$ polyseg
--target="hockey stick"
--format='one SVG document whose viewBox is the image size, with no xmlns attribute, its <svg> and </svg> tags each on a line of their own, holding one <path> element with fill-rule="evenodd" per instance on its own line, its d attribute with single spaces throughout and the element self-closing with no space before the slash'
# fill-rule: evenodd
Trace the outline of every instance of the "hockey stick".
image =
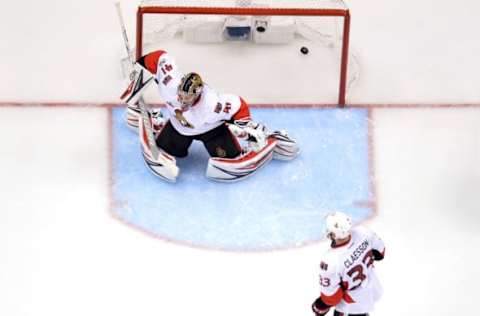
<svg viewBox="0 0 480 316">
<path fill-rule="evenodd" d="M 145 127 L 146 134 L 148 142 L 153 157 L 156 161 L 159 156 L 159 152 L 156 144 L 152 125 L 150 120 L 149 115 L 146 109 L 146 105 L 142 97 L 140 97 L 138 103 L 142 120 Z M 119 20 L 123 38 L 126 51 L 129 59 L 133 67 L 135 64 L 135 60 L 131 51 L 126 29 L 121 8 L 120 2 L 115 2 L 116 9 Z M 132 72 L 132 76 L 134 77 L 136 73 Z M 134 78 L 130 78 L 131 80 Z"/>
</svg>

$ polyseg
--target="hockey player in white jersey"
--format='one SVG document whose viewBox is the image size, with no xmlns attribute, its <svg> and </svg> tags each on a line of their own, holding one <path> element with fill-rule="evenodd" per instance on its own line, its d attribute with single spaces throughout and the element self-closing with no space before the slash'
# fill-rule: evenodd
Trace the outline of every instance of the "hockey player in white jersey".
<svg viewBox="0 0 480 316">
<path fill-rule="evenodd" d="M 331 242 L 331 246 L 321 259 L 320 268 L 320 295 L 312 305 L 312 309 L 316 316 L 322 316 L 327 314 L 331 307 L 335 308 L 333 316 L 366 316 L 373 310 L 374 304 L 380 297 L 382 293 L 382 289 L 375 272 L 374 262 L 383 259 L 385 254 L 385 247 L 383 241 L 372 231 L 364 227 L 358 227 L 352 228 L 351 220 L 345 213 L 335 212 L 326 216 L 326 225 L 327 235 Z"/>
<path fill-rule="evenodd" d="M 192 142 L 197 139 L 202 142 L 210 155 L 206 175 L 213 180 L 224 181 L 235 181 L 250 175 L 273 158 L 284 160 L 291 160 L 297 156 L 299 149 L 295 141 L 288 136 L 285 131 L 269 133 L 264 126 L 251 120 L 249 108 L 246 102 L 239 96 L 230 94 L 220 94 L 207 85 L 197 73 L 181 74 L 174 60 L 166 51 L 159 50 L 141 57 L 135 64 L 135 75 L 130 85 L 121 97 L 127 104 L 127 124 L 131 127 L 139 129 L 139 135 L 146 164 L 155 175 L 170 181 L 176 181 L 179 171 L 176 165 L 175 157 L 185 157 Z M 158 110 L 149 113 L 152 125 L 155 131 L 155 143 L 161 153 L 156 160 L 153 156 L 146 135 L 146 127 L 141 118 L 138 104 L 140 97 L 148 85 L 156 81 L 159 93 L 166 105 L 166 115 L 164 119 Z M 239 140 L 243 140 L 248 146 L 241 146 Z"/>
</svg>

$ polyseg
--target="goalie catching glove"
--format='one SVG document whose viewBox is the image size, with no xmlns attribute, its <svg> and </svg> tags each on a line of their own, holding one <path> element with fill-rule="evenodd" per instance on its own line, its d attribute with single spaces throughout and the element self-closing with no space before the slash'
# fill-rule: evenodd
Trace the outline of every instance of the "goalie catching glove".
<svg viewBox="0 0 480 316">
<path fill-rule="evenodd" d="M 245 139 L 249 142 L 249 147 L 256 151 L 258 151 L 264 147 L 268 138 L 273 136 L 277 141 L 274 149 L 273 158 L 277 160 L 282 160 L 286 161 L 294 159 L 300 152 L 298 145 L 295 140 L 291 138 L 285 130 L 277 131 L 270 133 L 264 125 L 251 121 L 235 121 L 234 124 L 229 124 L 229 128 L 235 136 L 241 139 Z"/>
<path fill-rule="evenodd" d="M 265 126 L 262 125 L 262 124 L 251 121 L 235 121 L 234 124 L 228 124 L 230 130 L 237 138 L 245 140 L 248 142 L 248 145 L 252 150 L 257 151 L 261 150 L 266 144 L 267 136 L 268 133 Z"/>
</svg>

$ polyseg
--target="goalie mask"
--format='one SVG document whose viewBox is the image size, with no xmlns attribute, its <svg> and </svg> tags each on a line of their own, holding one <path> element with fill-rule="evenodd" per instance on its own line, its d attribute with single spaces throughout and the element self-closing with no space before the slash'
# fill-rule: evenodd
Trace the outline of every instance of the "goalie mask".
<svg viewBox="0 0 480 316">
<path fill-rule="evenodd" d="M 187 109 L 195 103 L 200 96 L 202 92 L 203 88 L 203 82 L 200 76 L 196 73 L 191 72 L 183 76 L 178 87 L 178 99 L 182 106 Z"/>
<path fill-rule="evenodd" d="M 327 215 L 326 220 L 326 231 L 327 237 L 333 241 L 337 239 L 344 239 L 350 236 L 350 232 L 352 225 L 350 217 L 346 214 L 338 211 Z"/>
</svg>

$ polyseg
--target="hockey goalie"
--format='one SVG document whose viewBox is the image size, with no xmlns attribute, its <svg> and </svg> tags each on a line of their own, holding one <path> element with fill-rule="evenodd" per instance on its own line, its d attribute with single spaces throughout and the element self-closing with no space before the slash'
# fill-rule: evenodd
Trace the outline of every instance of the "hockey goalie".
<svg viewBox="0 0 480 316">
<path fill-rule="evenodd" d="M 121 98 L 127 104 L 126 117 L 128 126 L 138 131 L 144 159 L 147 166 L 155 175 L 168 181 L 175 181 L 179 175 L 179 169 L 176 164 L 176 158 L 186 157 L 192 141 L 201 141 L 210 155 L 206 172 L 208 178 L 219 181 L 234 181 L 242 179 L 254 173 L 272 159 L 292 160 L 299 154 L 299 148 L 296 142 L 284 131 L 269 132 L 265 126 L 252 120 L 247 103 L 240 96 L 229 94 L 220 94 L 203 82 L 199 74 L 192 72 L 183 75 L 179 70 L 174 60 L 166 51 L 158 50 L 141 57 L 135 64 L 131 82 Z M 163 115 L 160 109 L 146 110 L 141 97 L 146 88 L 155 81 L 160 95 L 166 106 Z"/>
</svg>

